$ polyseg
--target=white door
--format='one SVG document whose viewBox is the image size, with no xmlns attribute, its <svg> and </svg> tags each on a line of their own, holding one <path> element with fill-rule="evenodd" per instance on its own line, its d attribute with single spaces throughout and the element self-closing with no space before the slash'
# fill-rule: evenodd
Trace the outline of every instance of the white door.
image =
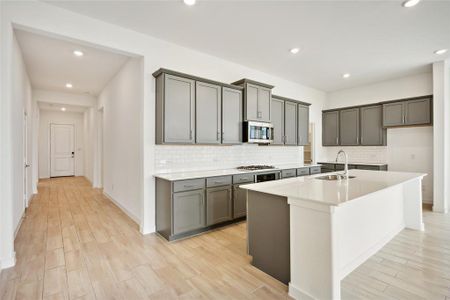
<svg viewBox="0 0 450 300">
<path fill-rule="evenodd" d="M 67 176 L 74 176 L 74 158 L 75 154 L 74 149 L 74 125 L 51 124 L 50 127 L 51 142 L 50 143 L 50 177 Z"/>
</svg>

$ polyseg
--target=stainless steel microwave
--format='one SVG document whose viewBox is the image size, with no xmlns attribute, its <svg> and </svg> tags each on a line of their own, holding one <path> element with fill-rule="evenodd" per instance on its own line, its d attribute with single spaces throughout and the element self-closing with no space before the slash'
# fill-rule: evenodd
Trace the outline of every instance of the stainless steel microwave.
<svg viewBox="0 0 450 300">
<path fill-rule="evenodd" d="M 251 143 L 266 144 L 270 144 L 273 140 L 273 126 L 271 123 L 263 122 L 250 121 L 246 121 L 244 124 L 244 142 Z"/>
</svg>

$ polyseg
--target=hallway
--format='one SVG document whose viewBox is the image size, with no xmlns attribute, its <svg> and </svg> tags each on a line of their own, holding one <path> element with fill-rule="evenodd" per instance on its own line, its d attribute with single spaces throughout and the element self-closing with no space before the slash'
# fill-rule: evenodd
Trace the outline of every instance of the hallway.
<svg viewBox="0 0 450 300">
<path fill-rule="evenodd" d="M 0 299 L 202 299 L 287 299 L 287 287 L 250 265 L 250 258 L 246 254 L 246 227 L 243 223 L 181 241 L 169 243 L 153 234 L 143 236 L 139 233 L 137 225 L 101 194 L 100 190 L 91 188 L 89 182 L 83 176 L 42 180 L 39 184 L 39 194 L 34 196 L 16 240 L 17 264 L 14 268 L 3 270 L 0 280 Z M 450 215 L 437 214 L 427 211 L 424 215 L 427 231 L 423 233 L 405 230 L 375 255 L 348 276 L 342 283 L 342 299 L 450 299 Z"/>
</svg>

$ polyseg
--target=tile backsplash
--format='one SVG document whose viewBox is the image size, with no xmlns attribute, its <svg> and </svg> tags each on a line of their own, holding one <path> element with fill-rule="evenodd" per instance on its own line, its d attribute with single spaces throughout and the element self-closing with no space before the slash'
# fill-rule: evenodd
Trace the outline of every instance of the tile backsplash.
<svg viewBox="0 0 450 300">
<path fill-rule="evenodd" d="M 345 146 L 347 147 L 326 147 L 326 156 L 328 161 L 334 161 L 339 150 L 343 149 L 347 154 L 350 162 L 375 163 L 387 163 L 388 159 L 388 152 L 387 147 L 383 146 L 365 146 L 351 147 Z M 343 161 L 343 157 L 340 157 L 340 161 Z"/>
<path fill-rule="evenodd" d="M 249 144 L 229 146 L 199 146 L 157 145 L 155 151 L 155 173 L 162 173 L 197 170 L 208 170 L 232 168 L 242 165 L 257 164 L 268 164 L 266 165 L 288 163 L 303 162 L 303 147 L 293 146 L 261 146 Z"/>
</svg>

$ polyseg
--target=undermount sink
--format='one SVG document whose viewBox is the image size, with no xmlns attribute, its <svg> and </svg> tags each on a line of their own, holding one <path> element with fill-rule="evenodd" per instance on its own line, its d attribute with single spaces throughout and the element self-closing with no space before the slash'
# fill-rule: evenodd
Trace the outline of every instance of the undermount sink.
<svg viewBox="0 0 450 300">
<path fill-rule="evenodd" d="M 351 179 L 357 177 L 355 176 L 347 176 L 338 174 L 335 174 L 331 175 L 327 175 L 323 176 L 315 177 L 315 179 L 324 180 L 330 180 L 330 181 L 334 180 Z"/>
</svg>

